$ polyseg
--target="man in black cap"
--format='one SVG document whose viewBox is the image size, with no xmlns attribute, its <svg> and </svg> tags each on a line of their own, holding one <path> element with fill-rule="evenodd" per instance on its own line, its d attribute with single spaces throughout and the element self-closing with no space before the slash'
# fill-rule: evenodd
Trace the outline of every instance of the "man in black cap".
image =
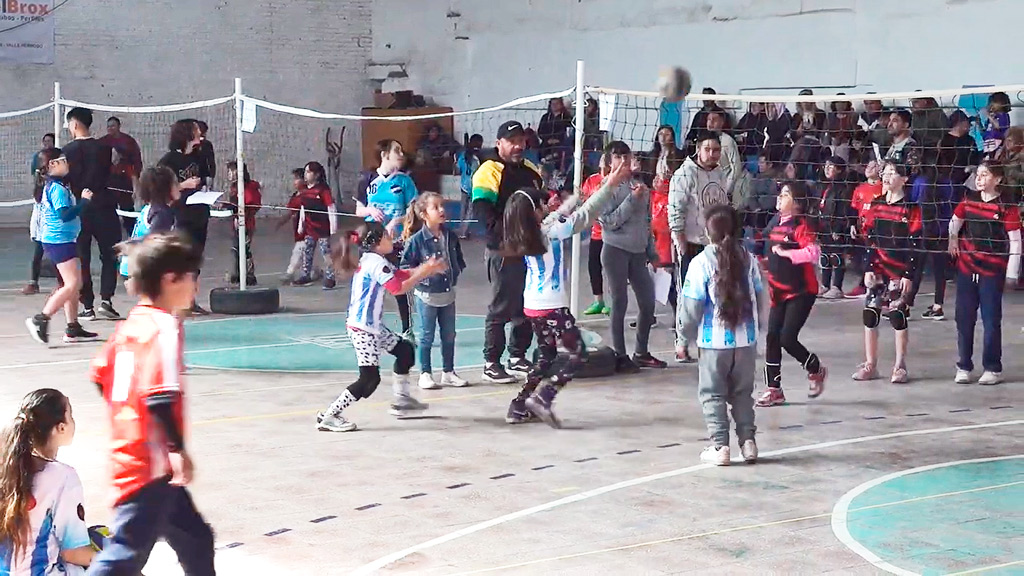
<svg viewBox="0 0 1024 576">
<path fill-rule="evenodd" d="M 483 380 L 496 383 L 513 383 L 517 380 L 508 371 L 526 374 L 532 364 L 526 360 L 526 353 L 532 338 L 532 331 L 523 313 L 523 293 L 526 275 L 526 267 L 523 258 L 505 258 L 499 253 L 503 232 L 503 214 L 507 200 L 518 190 L 529 190 L 538 204 L 545 200 L 539 191 L 542 187 L 540 169 L 522 157 L 526 142 L 524 127 L 520 122 L 512 120 L 504 123 L 498 128 L 496 148 L 481 151 L 481 164 L 474 174 L 472 180 L 473 213 L 486 227 L 486 258 L 488 277 L 491 287 L 491 299 L 485 323 L 484 367 Z M 505 324 L 512 323 L 511 341 L 508 346 L 510 358 L 507 372 L 500 362 L 505 343 Z M 518 415 L 525 419 L 530 415 L 522 405 Z M 515 405 L 509 411 L 511 419 Z"/>
</svg>

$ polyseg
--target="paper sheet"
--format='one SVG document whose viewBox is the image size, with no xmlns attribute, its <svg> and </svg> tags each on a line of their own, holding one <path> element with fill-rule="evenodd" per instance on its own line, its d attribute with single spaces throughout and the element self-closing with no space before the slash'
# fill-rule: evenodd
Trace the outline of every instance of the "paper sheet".
<svg viewBox="0 0 1024 576">
<path fill-rule="evenodd" d="M 663 305 L 668 305 L 669 296 L 672 280 L 672 274 L 667 270 L 663 268 L 652 269 L 651 274 L 654 285 L 655 300 Z"/>
<path fill-rule="evenodd" d="M 257 122 L 257 107 L 255 103 L 248 100 L 243 100 L 241 127 L 242 130 L 247 133 L 253 133 L 255 130 Z"/>
<path fill-rule="evenodd" d="M 212 205 L 222 196 L 222 192 L 208 191 L 200 191 L 194 193 L 187 198 L 186 205 L 194 205 L 201 204 Z"/>
</svg>

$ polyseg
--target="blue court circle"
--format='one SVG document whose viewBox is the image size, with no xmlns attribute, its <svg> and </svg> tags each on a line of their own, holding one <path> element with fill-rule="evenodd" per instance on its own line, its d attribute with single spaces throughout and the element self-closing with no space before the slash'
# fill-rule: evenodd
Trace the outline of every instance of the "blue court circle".
<svg viewBox="0 0 1024 576">
<path fill-rule="evenodd" d="M 185 364 L 191 368 L 284 372 L 348 372 L 358 370 L 356 356 L 349 340 L 345 325 L 346 313 L 289 314 L 237 317 L 187 322 L 186 335 Z M 480 315 L 458 314 L 455 359 L 457 369 L 483 365 L 484 317 Z M 435 335 L 432 351 L 432 364 L 439 369 L 441 362 L 439 335 Z M 386 313 L 385 324 L 396 331 L 400 324 L 397 314 Z M 601 341 L 597 334 L 584 330 L 584 340 L 591 346 Z M 381 365 L 390 366 L 390 360 L 384 357 Z M 413 317 L 414 331 L 420 319 Z"/>
<path fill-rule="evenodd" d="M 855 552 L 887 572 L 903 575 L 919 574 L 924 576 L 982 571 L 986 574 L 1024 574 L 1024 454 L 1015 456 L 948 463 L 896 473 L 862 485 L 842 498 L 833 513 L 833 529 L 837 537 Z"/>
</svg>

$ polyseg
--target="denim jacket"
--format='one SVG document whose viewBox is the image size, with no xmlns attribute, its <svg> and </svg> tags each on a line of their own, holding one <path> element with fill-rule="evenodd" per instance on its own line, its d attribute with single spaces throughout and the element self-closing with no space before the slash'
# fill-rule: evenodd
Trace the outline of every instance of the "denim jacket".
<svg viewBox="0 0 1024 576">
<path fill-rule="evenodd" d="M 410 237 L 406 243 L 401 259 L 401 268 L 412 268 L 420 265 L 432 257 L 444 258 L 448 264 L 448 269 L 443 273 L 427 277 L 419 282 L 416 289 L 428 293 L 441 293 L 450 291 L 456 286 L 460 273 L 466 266 L 458 236 L 442 224 L 441 233 L 445 235 L 448 249 L 447 254 L 442 253 L 440 238 L 434 236 L 429 229 L 425 226 Z"/>
</svg>

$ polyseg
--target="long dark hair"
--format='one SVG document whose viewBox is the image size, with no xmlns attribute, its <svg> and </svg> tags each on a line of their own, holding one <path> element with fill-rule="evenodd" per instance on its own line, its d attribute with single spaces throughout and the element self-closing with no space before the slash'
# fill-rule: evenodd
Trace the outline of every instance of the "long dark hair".
<svg viewBox="0 0 1024 576">
<path fill-rule="evenodd" d="M 386 228 L 379 222 L 373 221 L 360 223 L 355 229 L 344 232 L 340 232 L 331 239 L 331 258 L 334 265 L 339 269 L 347 273 L 351 273 L 357 269 L 362 251 L 373 251 L 387 232 Z"/>
<path fill-rule="evenodd" d="M 506 201 L 503 217 L 503 236 L 501 244 L 501 253 L 505 256 L 514 257 L 543 255 L 547 250 L 541 231 L 541 224 L 537 212 L 538 203 L 543 196 L 537 189 L 523 189 L 517 191 Z"/>
<path fill-rule="evenodd" d="M 28 545 L 30 525 L 29 514 L 34 476 L 41 468 L 33 457 L 33 449 L 45 446 L 55 428 L 66 421 L 68 400 L 63 393 L 53 389 L 39 389 L 28 394 L 23 400 L 19 411 L 13 422 L 4 430 L 0 439 L 0 542 L 7 541 L 12 542 L 15 553 Z"/>
<path fill-rule="evenodd" d="M 194 135 L 197 125 L 195 120 L 187 119 L 177 121 L 171 126 L 168 143 L 168 149 L 171 151 L 179 151 L 183 153 L 187 151 L 188 144 L 193 141 Z"/>
<path fill-rule="evenodd" d="M 303 167 L 303 171 L 308 170 L 317 175 L 318 184 L 329 188 L 327 181 L 326 173 L 323 165 L 316 161 L 310 161 Z"/>
<path fill-rule="evenodd" d="M 710 239 L 717 248 L 716 253 L 718 268 L 715 280 L 715 294 L 719 309 L 718 317 L 728 328 L 735 329 L 743 320 L 752 316 L 753 307 L 751 302 L 749 280 L 750 256 L 743 246 L 740 234 L 741 230 L 741 221 L 736 210 L 730 205 L 715 205 L 706 211 L 706 227 Z"/>
<path fill-rule="evenodd" d="M 249 172 L 247 164 L 243 163 L 242 178 L 244 184 L 248 184 L 252 180 Z M 237 170 L 237 161 L 232 161 L 227 162 L 226 167 L 229 170 Z"/>
<path fill-rule="evenodd" d="M 43 149 L 38 152 L 39 163 L 36 171 L 33 195 L 35 202 L 41 202 L 48 172 L 48 166 L 49 162 L 60 157 L 61 151 L 55 148 Z"/>
</svg>

